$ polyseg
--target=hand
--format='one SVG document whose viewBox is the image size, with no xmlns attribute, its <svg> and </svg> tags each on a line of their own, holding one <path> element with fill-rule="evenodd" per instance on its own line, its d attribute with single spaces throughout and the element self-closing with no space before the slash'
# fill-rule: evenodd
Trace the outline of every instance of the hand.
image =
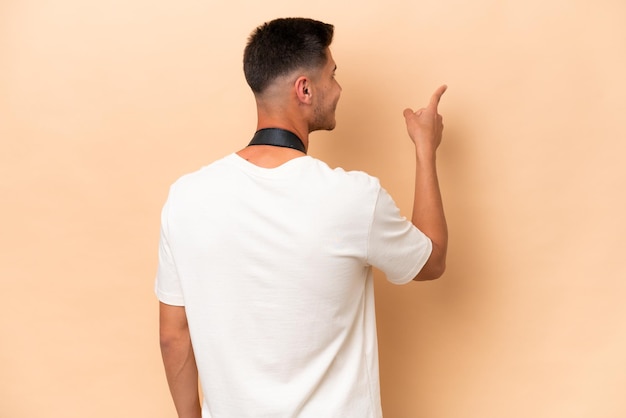
<svg viewBox="0 0 626 418">
<path fill-rule="evenodd" d="M 434 153 L 441 142 L 443 128 L 442 117 L 438 112 L 437 108 L 441 97 L 448 87 L 442 84 L 433 94 L 427 107 L 419 109 L 415 113 L 411 108 L 404 109 L 404 115 L 406 122 L 408 133 L 415 145 L 418 152 Z"/>
</svg>

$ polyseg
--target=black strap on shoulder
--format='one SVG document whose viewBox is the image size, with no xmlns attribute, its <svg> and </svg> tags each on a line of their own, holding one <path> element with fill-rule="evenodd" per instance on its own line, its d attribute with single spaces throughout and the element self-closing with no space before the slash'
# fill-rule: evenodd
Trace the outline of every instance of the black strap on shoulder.
<svg viewBox="0 0 626 418">
<path fill-rule="evenodd" d="M 306 149 L 300 138 L 295 134 L 286 130 L 278 128 L 264 128 L 256 132 L 249 144 L 249 146 L 254 145 L 267 145 L 283 147 L 295 149 L 306 154 Z"/>
</svg>

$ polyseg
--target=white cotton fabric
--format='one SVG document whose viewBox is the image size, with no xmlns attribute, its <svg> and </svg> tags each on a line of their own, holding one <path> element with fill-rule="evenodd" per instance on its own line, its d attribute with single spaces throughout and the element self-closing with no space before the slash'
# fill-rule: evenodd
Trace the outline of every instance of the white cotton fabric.
<svg viewBox="0 0 626 418">
<path fill-rule="evenodd" d="M 431 254 L 431 241 L 401 215 L 396 205 L 377 179 L 364 173 L 332 169 L 322 162 L 309 156 L 296 158 L 274 169 L 260 168 L 232 154 L 196 172 L 182 177 L 173 185 L 163 210 L 156 292 L 160 302 L 185 307 L 203 391 L 203 418 L 351 418 L 377 418 L 382 416 L 380 399 L 372 265 L 383 271 L 390 282 L 402 284 L 413 279 Z"/>
</svg>

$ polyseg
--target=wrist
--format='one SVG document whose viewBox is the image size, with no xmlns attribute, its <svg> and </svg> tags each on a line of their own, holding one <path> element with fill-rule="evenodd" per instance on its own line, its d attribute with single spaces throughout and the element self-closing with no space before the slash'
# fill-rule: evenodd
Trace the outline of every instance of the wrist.
<svg viewBox="0 0 626 418">
<path fill-rule="evenodd" d="M 416 160 L 419 165 L 433 165 L 433 167 L 436 163 L 436 151 L 434 150 L 424 150 L 416 149 L 416 153 L 415 154 Z"/>
</svg>

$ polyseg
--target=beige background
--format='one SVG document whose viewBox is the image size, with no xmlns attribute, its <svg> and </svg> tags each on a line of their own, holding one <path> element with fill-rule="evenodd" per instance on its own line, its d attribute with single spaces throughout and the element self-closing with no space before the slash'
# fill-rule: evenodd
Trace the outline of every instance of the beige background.
<svg viewBox="0 0 626 418">
<path fill-rule="evenodd" d="M 440 83 L 450 85 L 441 105 L 446 125 L 439 161 L 451 237 L 448 272 L 440 281 L 395 287 L 378 278 L 377 294 L 384 410 L 387 418 L 626 417 L 626 334 L 625 199 L 626 5 L 622 0 L 474 0 L 302 2 L 276 0 L 253 2 L 113 0 L 108 2 L 4 0 L 0 3 L 0 185 L 2 224 L 0 246 L 0 416 L 10 418 L 174 417 L 158 352 L 156 300 L 152 292 L 160 209 L 171 181 L 245 144 L 256 126 L 254 104 L 241 72 L 241 55 L 248 33 L 257 25 L 276 16 L 310 16 L 336 24 L 335 58 L 344 92 L 334 133 L 314 133 L 310 153 L 336 166 L 364 170 L 379 177 L 406 215 L 411 211 L 413 158 L 401 115 L 405 106 L 421 107 Z"/>
</svg>

